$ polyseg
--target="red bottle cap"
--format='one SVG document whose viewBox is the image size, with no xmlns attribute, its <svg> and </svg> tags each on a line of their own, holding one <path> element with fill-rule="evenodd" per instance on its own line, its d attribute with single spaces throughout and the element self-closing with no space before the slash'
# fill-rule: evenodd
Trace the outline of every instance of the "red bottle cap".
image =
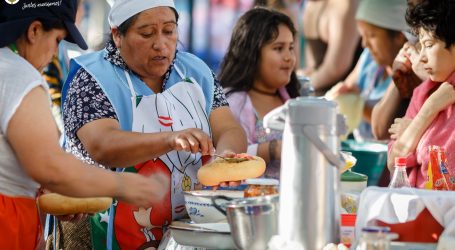
<svg viewBox="0 0 455 250">
<path fill-rule="evenodd" d="M 407 163 L 407 158 L 405 157 L 396 157 L 395 160 L 395 166 L 403 166 L 405 167 Z"/>
</svg>

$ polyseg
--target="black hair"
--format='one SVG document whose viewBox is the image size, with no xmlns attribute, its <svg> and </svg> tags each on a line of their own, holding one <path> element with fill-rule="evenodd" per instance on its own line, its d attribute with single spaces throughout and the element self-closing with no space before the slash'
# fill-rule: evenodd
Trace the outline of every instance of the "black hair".
<svg viewBox="0 0 455 250">
<path fill-rule="evenodd" d="M 406 21 L 412 27 L 413 32 L 417 34 L 420 28 L 421 28 L 433 34 L 436 38 L 445 42 L 447 48 L 451 47 L 455 42 L 455 25 L 453 24 L 455 19 L 455 0 L 421 0 L 416 3 L 415 6 L 409 6 L 406 13 Z"/>
<path fill-rule="evenodd" d="M 36 20 L 41 22 L 43 26 L 43 30 L 47 32 L 52 30 L 55 29 L 66 29 L 63 22 L 61 20 L 55 19 L 38 18 Z"/>
<path fill-rule="evenodd" d="M 286 8 L 286 4 L 284 0 L 255 0 L 254 2 L 254 6 L 259 6 L 268 7 L 274 9 L 282 9 Z"/>
<path fill-rule="evenodd" d="M 290 29 L 294 37 L 296 36 L 296 30 L 292 21 L 288 16 L 280 12 L 261 7 L 257 7 L 248 11 L 239 19 L 234 28 L 227 52 L 221 64 L 219 78 L 221 85 L 226 88 L 231 88 L 227 94 L 239 91 L 247 91 L 251 89 L 253 85 L 254 79 L 261 57 L 261 50 L 265 45 L 278 37 L 279 33 L 278 26 L 282 24 Z M 299 89 L 300 85 L 294 70 L 291 75 L 290 81 L 286 86 L 287 91 L 292 98 L 299 96 Z"/>
</svg>

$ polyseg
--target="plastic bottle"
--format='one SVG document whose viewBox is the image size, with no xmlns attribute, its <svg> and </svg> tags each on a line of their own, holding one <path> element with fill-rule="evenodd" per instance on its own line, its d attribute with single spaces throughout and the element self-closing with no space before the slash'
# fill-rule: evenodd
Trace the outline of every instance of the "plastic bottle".
<svg viewBox="0 0 455 250">
<path fill-rule="evenodd" d="M 438 163 L 439 161 L 440 170 L 444 178 L 444 180 L 446 187 L 447 188 L 443 190 L 454 190 L 455 188 L 455 179 L 448 170 L 448 161 L 447 161 L 445 148 L 441 147 L 438 154 Z"/>
<path fill-rule="evenodd" d="M 406 158 L 404 157 L 396 157 L 395 160 L 395 168 L 392 179 L 389 184 L 389 188 L 392 188 L 411 187 L 407 174 L 406 169 Z"/>
</svg>

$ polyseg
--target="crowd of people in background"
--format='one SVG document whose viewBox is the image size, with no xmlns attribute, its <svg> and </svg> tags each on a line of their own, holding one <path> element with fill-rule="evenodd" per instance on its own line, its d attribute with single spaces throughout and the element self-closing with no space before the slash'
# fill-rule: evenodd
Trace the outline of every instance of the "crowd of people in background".
<svg viewBox="0 0 455 250">
<path fill-rule="evenodd" d="M 358 95 L 365 102 L 361 113 L 362 121 L 350 137 L 363 140 L 379 140 L 389 142 L 388 169 L 392 171 L 395 157 L 406 157 L 412 186 L 421 188 L 427 177 L 428 145 L 440 145 L 450 152 L 455 151 L 454 118 L 452 112 L 455 107 L 455 27 L 451 22 L 455 17 L 455 0 L 312 0 L 252 1 L 252 8 L 239 16 L 234 25 L 224 57 L 216 71 L 195 55 L 178 48 L 179 36 L 179 13 L 174 0 L 122 0 L 108 1 L 111 6 L 106 20 L 110 31 L 102 49 L 89 48 L 78 29 L 88 2 L 83 0 L 65 0 L 54 6 L 26 8 L 12 2 L 2 1 L 0 5 L 0 197 L 0 245 L 8 249 L 33 249 L 42 243 L 40 216 L 35 201 L 39 189 L 76 197 L 110 196 L 117 200 L 108 211 L 89 216 L 80 214 L 60 217 L 59 232 L 48 239 L 47 248 L 53 248 L 51 242 L 55 235 L 59 238 L 59 249 L 105 249 L 107 241 L 113 248 L 134 249 L 158 248 L 170 221 L 185 217 L 183 191 L 203 188 L 197 178 L 197 170 L 215 153 L 226 156 L 244 152 L 262 157 L 268 163 L 264 177 L 279 179 L 282 142 L 282 132 L 264 129 L 262 120 L 268 112 L 301 95 L 299 77 L 308 77 L 318 96 Z M 455 154 L 448 154 L 448 162 L 455 162 Z M 455 164 L 449 164 L 449 172 L 455 172 Z M 236 182 L 218 184 L 224 186 L 240 184 Z M 136 207 L 153 208 L 136 211 Z M 115 222 L 107 224 L 106 216 Z"/>
</svg>

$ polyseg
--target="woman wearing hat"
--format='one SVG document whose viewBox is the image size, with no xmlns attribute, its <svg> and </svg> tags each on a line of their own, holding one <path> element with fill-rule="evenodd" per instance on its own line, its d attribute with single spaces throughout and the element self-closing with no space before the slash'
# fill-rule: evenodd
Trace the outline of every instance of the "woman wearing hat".
<svg viewBox="0 0 455 250">
<path fill-rule="evenodd" d="M 79 197 L 102 196 L 116 197 L 135 206 L 146 207 L 155 200 L 159 200 L 160 193 L 156 191 L 159 187 L 168 185 L 165 181 L 159 182 L 133 174 L 118 174 L 100 169 L 89 167 L 62 150 L 58 143 L 58 132 L 50 110 L 50 100 L 47 90 L 47 85 L 39 72 L 48 64 L 60 41 L 64 39 L 76 43 L 82 48 L 88 48 L 74 25 L 74 19 L 76 8 L 76 0 L 57 1 L 58 5 L 45 6 L 40 2 L 30 5 L 1 1 L 0 7 L 0 167 L 0 246 L 4 249 L 36 249 L 41 235 L 39 216 L 35 200 L 39 186 L 62 194 Z"/>
<path fill-rule="evenodd" d="M 165 174 L 172 183 L 170 188 L 164 187 L 160 189 L 167 199 L 142 209 L 136 209 L 122 202 L 116 203 L 113 234 L 108 233 L 108 237 L 115 236 L 113 243 L 124 249 L 133 249 L 157 247 L 167 226 L 174 220 L 186 216 L 183 192 L 200 187 L 196 174 L 203 161 L 201 156 L 211 154 L 215 144 L 218 154 L 229 154 L 246 151 L 246 138 L 243 130 L 231 113 L 224 95 L 212 72 L 205 63 L 193 55 L 177 50 L 177 28 L 178 16 L 172 0 L 117 0 L 108 15 L 112 31 L 112 39 L 103 50 L 76 58 L 72 63 L 68 79 L 63 88 L 63 114 L 67 149 L 87 162 L 113 168 L 118 167 L 145 175 Z M 92 232 L 94 248 L 105 246 L 105 240 L 98 238 L 106 228 L 106 213 L 92 217 Z"/>
<path fill-rule="evenodd" d="M 382 97 L 385 93 L 391 81 L 392 65 L 395 57 L 407 39 L 403 34 L 408 28 L 404 17 L 407 5 L 406 1 L 396 0 L 386 0 L 382 1 L 370 0 L 361 0 L 356 13 L 357 26 L 362 39 L 362 44 L 365 48 L 355 68 L 346 79 L 333 87 L 327 94 L 328 96 L 335 97 L 341 94 L 350 93 L 359 93 L 365 102 L 363 113 L 363 119 L 355 135 L 364 139 L 372 139 L 373 135 L 371 129 L 371 115 L 373 107 Z"/>
</svg>

